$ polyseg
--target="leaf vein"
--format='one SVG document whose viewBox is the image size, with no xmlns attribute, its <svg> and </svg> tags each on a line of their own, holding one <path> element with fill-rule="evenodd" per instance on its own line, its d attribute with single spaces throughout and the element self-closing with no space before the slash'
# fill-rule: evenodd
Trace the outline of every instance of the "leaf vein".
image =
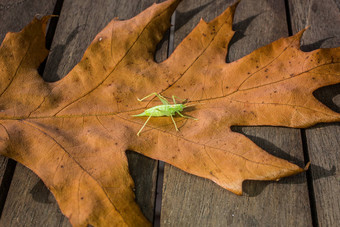
<svg viewBox="0 0 340 227">
<path fill-rule="evenodd" d="M 161 133 L 167 134 L 171 136 L 176 137 L 187 142 L 201 146 L 206 147 L 213 149 L 222 151 L 238 157 L 245 160 L 255 164 L 269 166 L 277 168 L 281 168 L 281 167 L 267 163 L 262 163 L 255 161 L 249 159 L 244 157 L 243 156 L 233 152 L 219 148 L 211 146 L 190 140 L 184 137 L 181 137 L 172 133 L 165 131 L 159 129 L 148 125 L 144 126 L 158 131 Z M 116 115 L 118 117 L 124 120 L 134 124 L 143 125 L 138 122 L 132 121 L 123 117 Z M 244 136 L 243 135 L 239 133 L 233 132 L 242 136 Z M 249 140 L 246 136 L 245 138 Z"/>
<path fill-rule="evenodd" d="M 159 14 L 150 20 L 150 21 L 143 29 L 136 39 L 129 48 L 124 55 L 117 63 L 112 70 L 104 79 L 90 90 L 81 96 L 74 100 L 69 103 L 56 112 L 54 115 L 55 116 L 68 107 L 83 98 L 90 94 L 104 83 L 111 75 L 117 68 L 120 64 L 130 52 L 130 51 L 134 46 L 142 35 L 148 26 L 157 18 L 163 14 L 167 12 L 167 10 L 164 10 Z M 112 43 L 111 44 L 112 46 Z M 112 50 L 112 47 L 111 48 Z"/>
<path fill-rule="evenodd" d="M 321 111 L 306 107 L 298 105 L 289 104 L 281 103 L 261 103 L 249 102 L 237 100 L 231 99 L 231 101 L 233 101 L 243 103 L 257 105 L 276 105 L 287 106 L 300 108 L 305 109 L 319 113 L 323 114 L 327 116 L 333 116 L 331 115 L 330 115 Z"/>
<path fill-rule="evenodd" d="M 14 75 L 8 84 L 5 88 L 0 94 L 0 97 L 6 92 L 13 82 L 16 77 L 17 77 L 18 73 L 19 70 L 25 58 L 26 58 L 32 44 L 33 43 L 29 43 L 28 47 L 25 53 L 18 66 L 14 74 Z"/>
<path fill-rule="evenodd" d="M 21 120 L 23 121 L 18 121 L 20 122 L 27 125 L 43 134 L 50 139 L 58 146 L 75 162 L 83 171 L 83 173 L 85 173 L 97 183 L 99 187 L 100 187 L 110 203 L 111 203 L 113 207 L 122 218 L 124 221 L 126 223 L 122 215 L 118 209 L 115 205 L 113 201 L 112 201 L 104 188 L 104 186 L 93 176 L 71 155 L 67 150 L 67 149 L 63 147 L 63 145 L 45 131 L 39 128 L 32 123 L 25 120 Z"/>
<path fill-rule="evenodd" d="M 252 77 L 257 73 L 262 70 L 266 67 L 267 67 L 277 60 L 287 49 L 288 51 L 288 49 L 292 43 L 296 41 L 297 38 L 300 38 L 298 37 L 294 39 L 282 50 L 282 52 L 271 61 L 267 64 L 263 66 L 259 69 L 250 75 L 242 82 L 241 83 L 237 89 L 236 90 L 236 91 L 240 90 L 241 86 Z M 270 43 L 269 45 L 271 45 Z"/>
<path fill-rule="evenodd" d="M 189 64 L 186 70 L 182 73 L 180 75 L 173 83 L 169 84 L 169 86 L 161 91 L 160 93 L 162 93 L 164 92 L 177 83 L 188 71 L 206 51 L 210 46 L 212 44 L 216 37 L 219 33 L 222 28 L 222 27 L 226 25 L 224 22 L 218 29 L 216 33 L 215 33 L 213 37 L 206 47 L 207 48 L 204 48 L 202 52 L 198 55 L 190 65 Z M 226 20 L 227 21 L 230 17 L 231 16 L 230 14 Z M 168 59 L 170 59 L 169 57 Z"/>
</svg>

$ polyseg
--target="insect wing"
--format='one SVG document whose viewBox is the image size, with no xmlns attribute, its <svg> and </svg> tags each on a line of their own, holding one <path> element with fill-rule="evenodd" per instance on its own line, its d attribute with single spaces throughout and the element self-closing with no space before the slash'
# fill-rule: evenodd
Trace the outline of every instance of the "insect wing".
<svg viewBox="0 0 340 227">
<path fill-rule="evenodd" d="M 168 116 L 168 112 L 166 107 L 164 106 L 166 105 L 158 105 L 160 106 L 156 106 L 149 109 L 145 111 L 150 116 L 160 117 L 161 116 Z"/>
</svg>

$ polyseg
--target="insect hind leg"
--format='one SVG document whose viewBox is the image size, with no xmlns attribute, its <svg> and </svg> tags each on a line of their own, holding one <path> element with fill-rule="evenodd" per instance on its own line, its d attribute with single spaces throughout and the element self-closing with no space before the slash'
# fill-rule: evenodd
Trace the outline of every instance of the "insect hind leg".
<svg viewBox="0 0 340 227">
<path fill-rule="evenodd" d="M 178 111 L 175 112 L 178 113 L 181 117 L 195 120 L 199 120 L 198 119 L 193 117 L 187 116 L 186 116 L 182 114 Z"/>
<path fill-rule="evenodd" d="M 139 136 L 139 135 L 143 129 L 146 125 L 149 120 L 152 116 L 149 116 L 148 118 L 143 125 L 139 131 L 138 130 L 137 136 Z"/>
<path fill-rule="evenodd" d="M 175 122 L 172 115 L 170 115 L 171 118 L 175 126 L 177 132 L 178 131 L 179 131 Z"/>
</svg>

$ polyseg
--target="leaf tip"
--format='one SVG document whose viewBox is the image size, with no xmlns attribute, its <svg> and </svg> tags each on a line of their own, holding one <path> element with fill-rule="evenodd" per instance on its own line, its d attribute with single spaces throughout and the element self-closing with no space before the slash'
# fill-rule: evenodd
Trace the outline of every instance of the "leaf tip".
<svg viewBox="0 0 340 227">
<path fill-rule="evenodd" d="M 288 38 L 291 40 L 292 38 L 293 40 L 291 44 L 292 44 L 292 47 L 295 46 L 295 48 L 299 49 L 300 48 L 300 44 L 302 36 L 304 33 L 309 27 L 308 25 L 307 27 L 301 30 L 297 33 L 294 35 Z"/>
<path fill-rule="evenodd" d="M 301 38 L 305 31 L 311 27 L 309 26 L 306 27 L 298 32 L 295 36 L 297 36 L 299 41 L 300 41 Z"/>
<path fill-rule="evenodd" d="M 242 0 L 237 0 L 237 1 L 233 3 L 230 7 L 232 8 L 236 8 L 241 1 Z"/>
<path fill-rule="evenodd" d="M 222 23 L 226 23 L 230 24 L 231 27 L 233 22 L 235 12 L 237 7 L 241 0 L 237 0 L 236 2 L 231 5 L 221 14 L 217 17 L 208 23 L 211 23 L 209 24 L 215 23 L 220 20 Z"/>
<path fill-rule="evenodd" d="M 42 23 L 47 23 L 50 18 L 59 17 L 58 15 L 48 15 L 42 16 L 40 19 L 40 14 L 36 14 L 34 17 L 34 20 L 40 21 Z"/>
<path fill-rule="evenodd" d="M 169 0 L 167 1 L 166 1 L 162 3 L 153 3 L 156 4 L 163 4 L 163 3 L 168 5 L 171 6 L 173 5 L 176 9 L 178 5 L 182 0 Z"/>
<path fill-rule="evenodd" d="M 241 1 L 242 0 L 237 0 L 237 1 L 232 4 L 232 5 L 228 7 L 228 10 L 229 8 L 232 15 L 232 19 L 234 16 L 235 12 L 238 5 Z"/>
<path fill-rule="evenodd" d="M 47 24 L 50 19 L 54 17 L 58 17 L 58 15 L 48 15 L 42 16 L 40 19 L 39 16 L 41 15 L 37 14 L 34 17 L 33 21 L 30 23 L 33 24 L 40 23 L 43 31 L 46 36 L 46 30 Z"/>
<path fill-rule="evenodd" d="M 307 171 L 309 169 L 311 162 L 309 161 L 303 169 L 305 171 Z"/>
</svg>

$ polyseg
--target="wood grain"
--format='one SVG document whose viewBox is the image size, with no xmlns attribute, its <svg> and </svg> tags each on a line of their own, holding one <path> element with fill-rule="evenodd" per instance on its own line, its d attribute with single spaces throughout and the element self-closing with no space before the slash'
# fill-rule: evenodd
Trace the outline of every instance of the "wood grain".
<svg viewBox="0 0 340 227">
<path fill-rule="evenodd" d="M 113 18 L 117 17 L 122 20 L 132 18 L 155 2 L 151 0 L 136 1 L 131 0 L 102 1 L 80 0 L 76 1 L 66 0 L 63 5 L 63 7 L 51 50 L 51 52 L 48 58 L 44 74 L 44 78 L 49 81 L 53 81 L 58 80 L 66 75 L 80 60 L 87 47 L 93 39 Z M 153 220 L 153 216 L 157 169 L 157 162 L 139 155 L 128 152 L 129 156 L 129 168 L 136 185 L 136 199 L 142 209 L 142 211 L 151 222 Z"/>
<path fill-rule="evenodd" d="M 34 16 L 40 16 L 50 14 L 53 12 L 55 4 L 58 0 L 45 0 L 43 5 L 41 1 L 35 0 L 14 0 L 10 1 L 4 0 L 0 0 L 0 43 L 2 42 L 7 32 L 17 32 L 21 30 L 24 26 L 32 20 Z"/>
<path fill-rule="evenodd" d="M 52 194 L 47 189 L 42 181 L 32 172 L 21 164 L 18 164 L 16 168 L 11 186 L 0 222 L 0 226 L 71 226 L 68 221 L 60 211 L 56 202 Z"/>
<path fill-rule="evenodd" d="M 52 14 L 55 4 L 57 0 L 47 0 L 41 5 L 41 1 L 35 0 L 27 1 L 29 0 L 14 0 L 12 1 L 0 0 L 0 42 L 1 44 L 7 32 L 17 32 L 21 30 L 24 26 L 32 20 L 34 16 L 44 15 L 48 14 Z M 0 211 L 6 198 L 8 187 L 11 181 L 12 176 L 13 168 L 15 168 L 15 163 L 13 162 L 8 165 L 8 159 L 0 155 Z M 6 171 L 6 178 L 3 178 L 5 173 Z"/>
<path fill-rule="evenodd" d="M 311 170 L 315 198 L 316 214 L 317 220 L 319 226 L 333 226 L 340 222 L 340 200 L 339 196 L 340 192 L 340 123 L 332 124 L 321 124 L 306 130 L 307 147 L 312 165 Z M 292 28 L 293 33 L 297 32 L 307 26 L 311 26 L 302 37 L 302 50 L 307 51 L 311 51 L 318 48 L 327 48 L 340 46 L 340 1 L 334 1 L 330 0 L 322 1 L 318 1 L 312 0 L 306 1 L 290 0 Z M 340 84 L 321 89 L 313 94 L 320 100 L 335 111 L 340 112 Z"/>
<path fill-rule="evenodd" d="M 219 187 L 210 181 L 187 174 L 171 166 L 166 165 L 164 179 L 161 225 L 168 226 L 310 226 L 312 222 L 310 211 L 306 179 L 304 174 L 284 179 L 279 182 L 254 182 L 248 181 L 244 183 L 244 196 L 237 196 Z M 230 63 L 250 53 L 254 50 L 275 40 L 288 35 L 288 29 L 286 21 L 284 1 L 251 1 L 244 0 L 239 4 L 235 17 L 234 28 L 237 32 L 231 42 L 227 59 Z M 303 155 L 302 144 L 299 130 L 275 127 L 241 127 L 233 129 L 239 132 L 245 134 L 261 147 L 274 155 L 303 166 Z M 180 25 L 175 34 L 175 46 L 179 43 L 197 23 L 201 16 L 208 21 L 212 19 L 224 10 L 232 1 L 185 1 L 179 7 L 177 15 L 183 15 L 177 19 L 175 26 Z"/>
<path fill-rule="evenodd" d="M 63 6 L 52 45 L 43 76 L 46 81 L 55 81 L 65 76 L 77 63 L 81 58 L 87 47 L 98 32 L 111 20 L 115 17 L 122 19 L 128 19 L 135 16 L 153 3 L 153 0 L 133 1 L 115 0 L 117 1 L 65 0 Z M 60 212 L 55 200 L 35 174 L 20 165 L 16 170 L 10 190 L 7 199 L 2 219 L 0 225 L 5 226 L 70 226 L 69 222 Z M 129 167 L 131 174 L 135 181 L 136 199 L 146 217 L 152 222 L 153 218 L 153 212 L 157 171 L 157 162 L 132 152 L 127 152 L 129 161 Z M 159 54 L 158 59 L 167 58 Z M 160 52 L 167 54 L 164 50 Z M 28 19 L 24 24 L 29 22 Z"/>
<path fill-rule="evenodd" d="M 5 37 L 6 33 L 10 31 L 13 32 L 17 32 L 21 30 L 28 22 L 30 22 L 35 15 L 39 15 L 52 14 L 56 0 L 52 0 L 46 1 L 46 3 L 42 5 L 40 1 L 34 0 L 36 1 L 13 1 L 9 2 L 4 0 L 0 0 L 0 44 Z M 0 155 L 0 182 L 1 182 L 7 163 L 7 159 Z"/>
<path fill-rule="evenodd" d="M 285 226 L 312 226 L 312 221 L 306 179 L 304 174 L 282 180 L 278 182 L 255 182 L 249 181 L 244 183 L 244 196 L 236 196 L 211 182 L 185 173 L 166 164 L 164 180 L 161 224 L 173 226 L 270 226 L 274 225 Z M 44 74 L 46 80 L 54 81 L 64 77 L 80 59 L 90 41 L 114 16 L 123 19 L 131 18 L 153 3 L 153 0 L 137 1 L 115 1 L 65 0 L 64 5 Z M 339 164 L 340 124 L 328 124 L 314 127 L 306 130 L 309 155 L 312 162 L 311 170 L 312 174 L 318 225 L 323 226 L 330 226 L 340 222 L 340 200 L 338 196 L 340 189 Z M 13 179 L 4 211 L 0 220 L 0 226 L 69 226 L 67 219 L 61 214 L 53 197 L 39 179 L 25 167 L 18 165 Z M 243 0 L 238 7 L 233 28 L 237 31 L 231 43 L 227 61 L 234 61 L 250 53 L 257 48 L 267 44 L 283 36 L 288 36 L 288 27 L 286 22 L 284 0 L 259 1 Z M 290 13 L 293 34 L 310 24 L 311 26 L 304 35 L 302 40 L 303 50 L 308 51 L 321 47 L 334 47 L 340 44 L 340 30 L 339 1 L 289 0 Z M 261 147 L 274 155 L 303 166 L 302 143 L 299 130 L 274 127 L 241 127 L 234 130 L 245 134 Z M 17 0 L 11 1 L 0 0 L 0 21 L 5 22 L 0 24 L 0 42 L 7 31 L 18 31 L 37 14 L 43 15 L 52 13 L 56 0 L 42 1 Z M 177 13 L 175 40 L 175 47 L 190 32 L 202 16 L 208 21 L 219 15 L 233 0 L 199 1 L 187 0 L 182 2 Z M 137 200 L 148 219 L 153 220 L 153 205 L 157 162 L 150 160 L 132 152 L 128 152 L 130 171 L 136 183 Z M 318 91 L 316 95 L 327 105 L 339 112 L 340 107 L 339 94 L 340 86 L 335 86 Z M 166 58 L 166 42 L 162 42 L 156 58 L 160 62 Z M 0 157 L 0 181 L 6 168 L 7 159 Z"/>
<path fill-rule="evenodd" d="M 8 159 L 2 156 L 0 156 L 0 182 L 4 181 L 3 180 L 4 174 L 5 173 L 8 160 Z M 3 187 L 1 186 L 0 186 L 1 188 Z"/>
</svg>

